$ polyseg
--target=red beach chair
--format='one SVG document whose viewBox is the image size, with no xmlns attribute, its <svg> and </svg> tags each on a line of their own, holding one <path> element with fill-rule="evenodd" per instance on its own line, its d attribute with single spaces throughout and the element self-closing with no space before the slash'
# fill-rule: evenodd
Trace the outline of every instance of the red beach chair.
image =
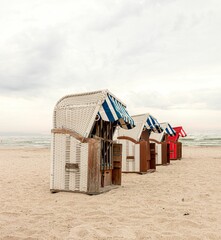
<svg viewBox="0 0 221 240">
<path fill-rule="evenodd" d="M 168 136 L 168 141 L 170 145 L 170 160 L 174 160 L 181 159 L 182 157 L 182 143 L 178 141 L 179 139 L 179 137 L 186 137 L 187 135 L 182 126 L 178 126 L 180 127 L 174 127 L 172 128 L 176 131 L 176 135 L 174 136 Z"/>
</svg>

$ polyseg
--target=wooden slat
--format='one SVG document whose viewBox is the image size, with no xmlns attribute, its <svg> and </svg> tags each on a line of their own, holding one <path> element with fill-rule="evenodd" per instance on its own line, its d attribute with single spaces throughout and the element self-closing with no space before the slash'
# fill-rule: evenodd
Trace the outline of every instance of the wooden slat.
<svg viewBox="0 0 221 240">
<path fill-rule="evenodd" d="M 133 156 L 127 156 L 126 159 L 130 159 L 134 160 L 136 158 Z"/>
<path fill-rule="evenodd" d="M 122 170 L 121 172 L 122 164 L 122 144 L 113 144 L 113 164 L 112 179 L 112 183 L 115 185 L 121 185 L 121 180 Z"/>
<path fill-rule="evenodd" d="M 62 128 L 55 128 L 57 129 L 53 129 L 52 128 L 51 133 L 60 134 L 67 134 L 75 138 L 81 142 L 83 143 L 88 142 L 89 139 L 87 138 L 85 138 L 76 132 L 68 129 Z"/>
<path fill-rule="evenodd" d="M 112 185 L 112 170 L 105 170 L 104 173 L 104 187 Z"/>
<path fill-rule="evenodd" d="M 170 160 L 177 160 L 177 143 L 174 143 L 170 142 Z"/>
<path fill-rule="evenodd" d="M 98 194 L 100 191 L 101 180 L 100 175 L 100 165 L 101 147 L 101 143 L 99 140 L 91 139 L 90 139 L 89 143 L 88 162 L 88 194 Z"/>
<path fill-rule="evenodd" d="M 136 144 L 138 143 L 140 142 L 138 142 L 134 139 L 130 137 L 126 136 L 119 136 L 118 139 L 123 140 L 128 140 Z"/>
<path fill-rule="evenodd" d="M 166 165 L 167 163 L 167 143 L 165 142 L 163 142 L 161 146 L 162 146 L 161 149 L 162 153 L 161 151 L 162 157 L 162 165 Z"/>
<path fill-rule="evenodd" d="M 151 155 L 150 153 L 151 157 L 150 164 L 150 169 L 156 169 L 156 162 L 155 147 L 155 143 L 150 143 L 150 148 L 151 152 L 150 150 Z"/>
<path fill-rule="evenodd" d="M 162 142 L 160 142 L 154 139 L 149 139 L 149 141 L 159 144 L 162 144 Z"/>
<path fill-rule="evenodd" d="M 140 172 L 147 172 L 147 171 L 149 168 L 150 162 L 149 164 L 150 157 L 149 155 L 150 153 L 148 146 L 150 144 L 145 141 L 142 141 L 138 144 L 140 144 Z"/>
<path fill-rule="evenodd" d="M 167 143 L 167 162 L 169 165 L 170 161 L 170 145 L 171 144 Z"/>
<path fill-rule="evenodd" d="M 141 134 L 140 140 L 143 140 L 149 142 L 149 133 L 147 128 L 144 132 L 143 130 Z"/>
<path fill-rule="evenodd" d="M 177 142 L 177 159 L 181 159 L 182 157 L 182 143 L 181 142 Z"/>
<path fill-rule="evenodd" d="M 66 163 L 65 165 L 65 169 L 66 171 L 73 170 L 79 170 L 79 166 L 78 163 Z"/>
</svg>

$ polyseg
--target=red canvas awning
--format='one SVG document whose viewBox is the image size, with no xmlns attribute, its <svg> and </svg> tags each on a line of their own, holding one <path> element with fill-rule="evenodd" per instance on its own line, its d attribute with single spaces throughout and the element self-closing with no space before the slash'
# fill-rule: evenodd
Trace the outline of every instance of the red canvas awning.
<svg viewBox="0 0 221 240">
<path fill-rule="evenodd" d="M 172 128 L 176 131 L 176 135 L 174 136 L 168 136 L 168 140 L 171 141 L 177 142 L 180 136 L 181 137 L 186 137 L 187 135 L 182 126 L 178 126 L 180 127 L 174 127 Z"/>
</svg>

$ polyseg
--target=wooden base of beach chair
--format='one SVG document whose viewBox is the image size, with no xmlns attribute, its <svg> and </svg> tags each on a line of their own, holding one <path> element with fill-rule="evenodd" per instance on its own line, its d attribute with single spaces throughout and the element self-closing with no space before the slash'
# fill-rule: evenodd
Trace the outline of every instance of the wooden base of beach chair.
<svg viewBox="0 0 221 240">
<path fill-rule="evenodd" d="M 182 144 L 181 142 L 177 142 L 175 143 L 170 143 L 170 160 L 180 160 L 182 157 Z"/>
<path fill-rule="evenodd" d="M 112 190 L 121 187 L 119 186 L 114 185 L 110 185 L 99 189 L 99 192 L 84 192 L 75 190 L 75 191 L 66 190 L 52 189 L 49 191 L 53 194 L 61 192 L 76 193 L 81 193 L 89 195 L 98 195 Z"/>
<path fill-rule="evenodd" d="M 120 186 L 113 185 L 110 185 L 106 186 L 102 188 L 101 187 L 99 192 L 87 192 L 88 195 L 96 195 L 100 194 L 105 193 L 114 189 L 116 189 L 120 187 Z"/>
</svg>

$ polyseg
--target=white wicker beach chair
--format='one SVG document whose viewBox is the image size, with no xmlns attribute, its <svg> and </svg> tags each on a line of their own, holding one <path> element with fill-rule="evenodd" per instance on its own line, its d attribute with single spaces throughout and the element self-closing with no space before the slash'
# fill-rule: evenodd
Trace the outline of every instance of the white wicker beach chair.
<svg viewBox="0 0 221 240">
<path fill-rule="evenodd" d="M 156 143 L 155 147 L 156 155 L 156 165 L 166 165 L 170 163 L 170 155 L 169 144 L 167 141 L 167 137 L 170 136 L 174 136 L 176 133 L 169 123 L 165 122 L 166 123 L 160 123 L 160 127 L 164 130 L 160 133 L 151 132 L 150 137 L 150 142 L 152 142 Z"/>
<path fill-rule="evenodd" d="M 55 106 L 53 120 L 51 158 L 51 171 L 50 186 L 51 192 L 64 191 L 82 192 L 90 194 L 96 194 L 109 189 L 113 186 L 121 184 L 121 154 L 122 148 L 120 144 L 114 143 L 113 138 L 113 133 L 117 126 L 128 129 L 134 127 L 134 122 L 126 110 L 126 105 L 123 103 L 107 90 L 90 92 L 79 94 L 68 95 L 59 100 Z"/>
<path fill-rule="evenodd" d="M 155 171 L 155 144 L 153 143 L 150 144 L 149 139 L 150 132 L 162 132 L 160 125 L 154 117 L 148 113 L 144 114 L 132 116 L 136 126 L 132 130 L 128 130 L 118 128 L 115 133 L 114 138 L 119 140 L 117 141 L 123 145 L 122 160 L 122 172 L 132 172 L 143 173 Z"/>
</svg>

